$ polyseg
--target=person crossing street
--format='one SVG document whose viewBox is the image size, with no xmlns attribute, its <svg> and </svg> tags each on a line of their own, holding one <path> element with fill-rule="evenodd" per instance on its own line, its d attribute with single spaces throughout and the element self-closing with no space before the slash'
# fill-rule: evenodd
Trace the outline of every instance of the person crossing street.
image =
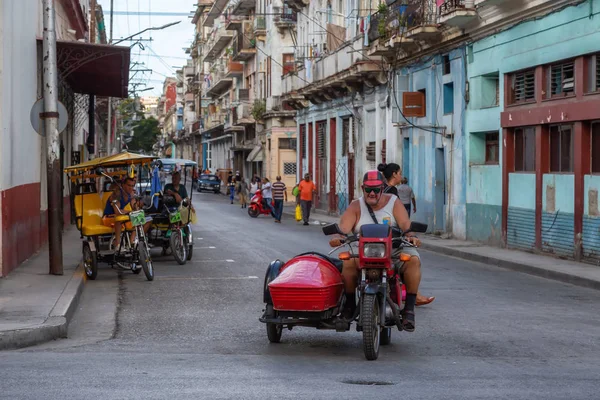
<svg viewBox="0 0 600 400">
<path fill-rule="evenodd" d="M 303 225 L 309 225 L 309 221 L 310 213 L 312 205 L 313 196 L 316 192 L 316 187 L 314 183 L 311 179 L 309 174 L 306 174 L 303 181 L 299 183 L 298 187 L 300 191 L 300 202 L 302 211 L 302 215 L 304 223 Z"/>
<path fill-rule="evenodd" d="M 282 214 L 283 214 L 284 199 L 287 203 L 287 189 L 285 184 L 281 180 L 281 176 L 276 176 L 276 182 L 272 184 L 272 193 L 275 204 L 275 223 L 281 223 Z"/>
</svg>

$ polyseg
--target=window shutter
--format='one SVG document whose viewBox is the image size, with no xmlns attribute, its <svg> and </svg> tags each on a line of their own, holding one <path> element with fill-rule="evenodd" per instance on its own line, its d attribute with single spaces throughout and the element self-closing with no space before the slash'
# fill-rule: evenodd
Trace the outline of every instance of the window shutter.
<svg viewBox="0 0 600 400">
<path fill-rule="evenodd" d="M 515 103 L 522 102 L 530 101 L 535 99 L 535 74 L 533 70 L 513 74 L 513 83 L 512 83 L 514 94 L 514 99 L 513 99 Z"/>
<path fill-rule="evenodd" d="M 322 159 L 326 158 L 327 157 L 326 150 L 326 125 L 324 122 L 320 122 L 318 123 L 317 124 L 317 158 Z"/>
<path fill-rule="evenodd" d="M 403 114 L 407 117 L 425 117 L 426 115 L 425 95 L 421 92 L 403 92 Z"/>
</svg>

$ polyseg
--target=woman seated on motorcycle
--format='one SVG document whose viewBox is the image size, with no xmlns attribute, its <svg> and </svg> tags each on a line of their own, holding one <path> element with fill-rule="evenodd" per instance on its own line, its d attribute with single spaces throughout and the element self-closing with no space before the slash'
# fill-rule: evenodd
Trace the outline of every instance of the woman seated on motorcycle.
<svg viewBox="0 0 600 400">
<path fill-rule="evenodd" d="M 358 233 L 362 225 L 371 224 L 386 224 L 406 231 L 410 228 L 411 222 L 405 209 L 396 196 L 382 193 L 385 185 L 383 174 L 378 171 L 369 171 L 364 175 L 362 188 L 363 194 L 359 199 L 352 202 L 342 216 L 339 223 L 340 230 L 345 234 Z M 411 260 L 403 263 L 401 271 L 407 292 L 405 305 L 402 311 L 402 326 L 405 331 L 411 332 L 415 331 L 415 314 L 414 309 L 421 277 L 420 258 L 415 246 L 396 250 L 411 255 Z M 347 298 L 349 311 L 356 307 L 354 294 L 359 280 L 356 259 L 344 262 L 342 274 Z M 417 237 L 406 237 L 409 241 L 418 247 L 421 243 Z M 399 253 L 393 252 L 392 256 L 399 262 Z"/>
<path fill-rule="evenodd" d="M 402 180 L 402 169 L 398 164 L 394 163 L 387 164 L 380 164 L 377 169 L 384 175 L 387 184 L 383 192 L 395 195 L 399 198 L 398 190 L 397 190 L 396 186 L 400 184 Z M 428 304 L 434 301 L 436 297 L 426 297 L 417 292 L 416 306 L 420 306 Z"/>
<path fill-rule="evenodd" d="M 172 175 L 172 183 L 165 185 L 164 193 L 175 198 L 176 203 L 178 207 L 179 207 L 184 199 L 188 198 L 188 194 L 185 185 L 180 184 L 181 178 L 180 171 L 175 171 Z M 194 210 L 193 205 L 190 205 L 192 210 Z"/>
</svg>

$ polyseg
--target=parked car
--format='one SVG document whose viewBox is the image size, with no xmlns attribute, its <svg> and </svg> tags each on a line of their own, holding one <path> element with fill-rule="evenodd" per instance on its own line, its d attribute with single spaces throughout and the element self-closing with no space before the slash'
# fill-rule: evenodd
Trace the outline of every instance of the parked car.
<svg viewBox="0 0 600 400">
<path fill-rule="evenodd" d="M 214 175 L 205 174 L 201 174 L 198 180 L 197 189 L 198 187 L 198 192 L 207 191 L 212 191 L 215 193 L 219 193 L 220 191 L 221 182 L 218 176 Z"/>
</svg>

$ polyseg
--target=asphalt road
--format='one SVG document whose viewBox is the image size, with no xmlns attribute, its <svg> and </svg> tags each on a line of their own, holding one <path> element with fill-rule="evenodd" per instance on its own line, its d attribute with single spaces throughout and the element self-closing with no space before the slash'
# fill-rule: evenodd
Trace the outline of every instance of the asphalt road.
<svg viewBox="0 0 600 400">
<path fill-rule="evenodd" d="M 417 330 L 413 334 L 394 331 L 391 346 L 382 347 L 378 361 L 367 362 L 362 353 L 361 334 L 354 331 L 340 333 L 302 328 L 284 332 L 281 344 L 269 344 L 264 325 L 257 320 L 262 311 L 262 282 L 268 262 L 276 258 L 286 259 L 300 252 L 312 250 L 327 251 L 327 241 L 317 226 L 302 226 L 289 218 L 280 225 L 265 216 L 253 220 L 237 205 L 231 205 L 221 195 L 194 195 L 199 216 L 193 261 L 181 267 L 170 257 L 155 257 L 156 280 L 148 283 L 142 276 L 102 269 L 97 281 L 88 282 L 68 339 L 18 351 L 0 353 L 0 399 L 267 399 L 373 398 L 377 397 L 434 399 L 592 399 L 600 397 L 600 320 L 598 316 L 600 292 L 422 251 L 424 275 L 421 292 L 438 297 L 430 306 L 417 309 Z"/>
</svg>

